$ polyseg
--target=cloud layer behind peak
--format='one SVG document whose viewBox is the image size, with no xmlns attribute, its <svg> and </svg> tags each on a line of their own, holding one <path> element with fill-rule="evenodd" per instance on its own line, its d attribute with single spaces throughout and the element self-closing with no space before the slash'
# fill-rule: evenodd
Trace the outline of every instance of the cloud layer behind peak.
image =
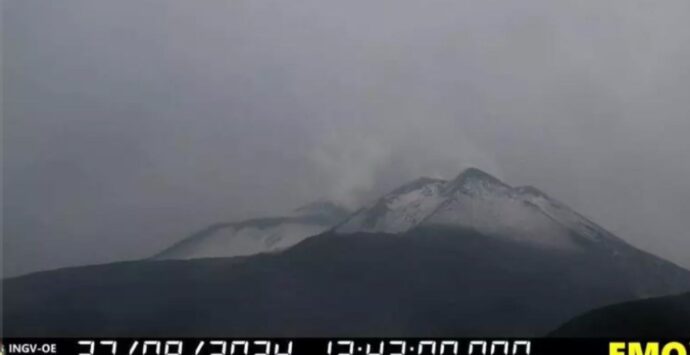
<svg viewBox="0 0 690 355">
<path fill-rule="evenodd" d="M 7 0 L 2 3 L 5 159 L 5 263 L 9 275 L 46 268 L 146 256 L 210 223 L 278 213 L 318 198 L 333 198 L 353 207 L 418 176 L 453 177 L 466 166 L 478 166 L 511 183 L 536 185 L 639 246 L 690 267 L 687 217 L 690 213 L 690 139 L 690 27 L 686 19 L 690 6 L 686 0 L 655 2 L 633 0 L 560 2 L 533 0 L 512 3 L 500 1 L 352 1 L 333 3 L 313 0 L 192 2 L 178 1 Z"/>
</svg>

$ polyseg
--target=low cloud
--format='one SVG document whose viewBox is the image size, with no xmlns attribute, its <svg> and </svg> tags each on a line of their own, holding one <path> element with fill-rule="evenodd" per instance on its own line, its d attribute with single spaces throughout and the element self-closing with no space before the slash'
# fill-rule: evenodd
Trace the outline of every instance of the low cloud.
<svg viewBox="0 0 690 355">
<path fill-rule="evenodd" d="M 281 213 L 309 201 L 326 197 L 355 206 L 418 176 L 452 177 L 465 167 L 478 166 L 513 184 L 535 184 L 638 246 L 690 267 L 687 217 L 690 213 L 690 164 L 686 164 L 690 146 L 690 28 L 686 18 L 690 5 L 686 0 L 673 0 L 653 3 L 637 0 L 558 2 L 539 0 L 510 3 L 491 1 L 351 1 L 334 4 L 314 0 L 254 2 L 122 1 L 63 0 L 58 3 L 12 0 L 2 2 L 5 219 L 4 271 L 10 275 L 49 268 L 148 256 L 210 223 Z"/>
</svg>

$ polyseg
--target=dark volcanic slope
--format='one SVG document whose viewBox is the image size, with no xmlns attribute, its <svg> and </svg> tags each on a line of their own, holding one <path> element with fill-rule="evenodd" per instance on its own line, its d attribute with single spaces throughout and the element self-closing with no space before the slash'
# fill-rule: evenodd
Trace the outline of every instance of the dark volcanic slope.
<svg viewBox="0 0 690 355">
<path fill-rule="evenodd" d="M 359 234 L 344 236 L 324 235 L 310 239 L 283 253 L 231 259 L 201 259 L 189 261 L 144 261 L 59 270 L 5 280 L 5 325 L 6 336 L 240 336 L 399 336 L 542 335 L 576 315 L 600 306 L 638 298 L 640 294 L 656 292 L 668 294 L 690 289 L 690 277 L 685 270 L 638 251 L 616 256 L 592 246 L 588 252 L 547 251 L 528 245 L 456 229 L 427 228 L 414 230 L 404 235 Z"/>
<path fill-rule="evenodd" d="M 658 337 L 662 338 L 677 337 L 687 337 L 690 333 L 690 293 L 680 295 L 664 297 L 626 303 L 607 307 L 589 312 L 567 323 L 554 332 L 552 336 L 563 337 L 586 337 L 595 336 L 618 337 Z"/>
</svg>

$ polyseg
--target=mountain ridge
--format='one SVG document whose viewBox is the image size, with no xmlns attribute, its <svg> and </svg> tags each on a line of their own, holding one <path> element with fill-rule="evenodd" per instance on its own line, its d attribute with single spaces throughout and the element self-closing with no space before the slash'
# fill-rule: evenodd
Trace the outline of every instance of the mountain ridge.
<svg viewBox="0 0 690 355">
<path fill-rule="evenodd" d="M 178 260 L 150 260 L 52 271 L 4 281 L 9 336 L 219 336 L 230 334 L 241 336 L 541 336 L 574 317 L 595 308 L 632 300 L 690 291 L 690 271 L 630 245 L 572 209 L 533 187 L 513 187 L 477 169 L 465 171 L 451 181 L 423 178 L 402 185 L 324 231 L 292 241 L 293 245 L 243 256 Z M 304 218 L 295 216 L 251 220 L 245 225 L 258 230 L 257 224 L 285 226 L 285 218 Z M 238 228 L 222 223 L 200 232 L 215 238 L 217 229 Z M 257 240 L 269 240 L 272 235 L 260 234 Z"/>
</svg>

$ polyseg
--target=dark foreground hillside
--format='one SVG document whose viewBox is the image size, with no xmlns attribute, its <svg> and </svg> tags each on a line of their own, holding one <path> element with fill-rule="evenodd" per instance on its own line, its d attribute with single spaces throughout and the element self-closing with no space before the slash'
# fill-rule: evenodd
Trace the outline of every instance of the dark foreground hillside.
<svg viewBox="0 0 690 355">
<path fill-rule="evenodd" d="M 638 250 L 614 254 L 595 245 L 583 245 L 580 251 L 557 251 L 485 236 L 468 230 L 427 228 L 414 230 L 404 235 L 357 234 L 344 236 L 324 235 L 312 238 L 283 253 L 241 258 L 200 259 L 187 261 L 142 261 L 58 270 L 5 280 L 5 335 L 10 336 L 321 336 L 469 336 L 492 335 L 519 336 L 542 335 L 575 316 L 596 307 L 639 298 L 648 294 L 670 294 L 690 289 L 690 276 L 687 271 Z"/>
<path fill-rule="evenodd" d="M 680 337 L 687 337 L 690 333 L 690 292 L 682 295 L 663 297 L 626 303 L 607 307 L 589 312 L 568 322 L 552 334 L 558 337 L 588 337 L 595 336 L 618 337 L 655 337 L 659 338 Z"/>
</svg>

